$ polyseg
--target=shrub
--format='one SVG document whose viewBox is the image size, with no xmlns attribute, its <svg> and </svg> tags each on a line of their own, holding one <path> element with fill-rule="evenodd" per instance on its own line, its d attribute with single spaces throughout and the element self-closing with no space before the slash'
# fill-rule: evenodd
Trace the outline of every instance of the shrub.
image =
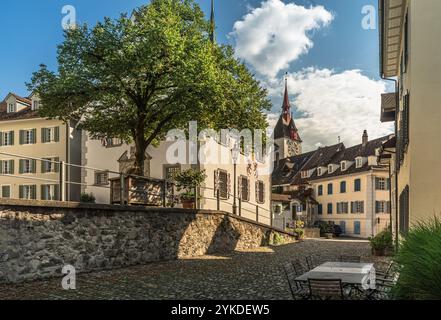
<svg viewBox="0 0 441 320">
<path fill-rule="evenodd" d="M 384 251 L 384 250 L 392 247 L 393 245 L 393 236 L 391 231 L 389 228 L 379 233 L 374 237 L 369 238 L 369 240 L 371 247 L 375 250 L 380 251 Z"/>
<path fill-rule="evenodd" d="M 441 299 L 441 222 L 436 218 L 430 222 L 422 223 L 411 229 L 407 235 L 405 235 L 395 259 L 395 261 L 399 267 L 399 278 L 396 286 L 392 292 L 398 299 Z"/>
<path fill-rule="evenodd" d="M 207 177 L 204 170 L 200 171 L 198 170 L 190 169 L 180 173 L 175 176 L 176 185 L 178 191 L 184 190 L 184 192 L 181 196 L 181 199 L 188 199 L 190 200 L 195 198 L 194 190 L 195 188 L 200 187 Z"/>
<path fill-rule="evenodd" d="M 274 233 L 273 238 L 273 245 L 279 245 L 284 243 L 284 239 L 283 236 L 278 233 Z"/>
<path fill-rule="evenodd" d="M 298 239 L 303 239 L 304 237 L 304 229 L 300 228 L 296 228 L 294 231 L 297 235 Z"/>
<path fill-rule="evenodd" d="M 95 203 L 96 201 L 96 199 L 93 194 L 82 193 L 80 197 L 80 202 L 85 203 Z"/>
</svg>

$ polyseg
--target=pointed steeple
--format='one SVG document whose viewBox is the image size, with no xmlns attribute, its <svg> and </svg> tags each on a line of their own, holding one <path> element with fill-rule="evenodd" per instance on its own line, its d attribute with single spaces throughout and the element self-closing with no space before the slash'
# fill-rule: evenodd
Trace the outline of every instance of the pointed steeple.
<svg viewBox="0 0 441 320">
<path fill-rule="evenodd" d="M 210 26 L 210 39 L 213 44 L 215 41 L 215 31 L 216 27 L 215 22 L 214 2 L 214 0 L 211 0 L 211 9 Z"/>
<path fill-rule="evenodd" d="M 286 73 L 285 80 L 285 89 L 283 103 L 282 108 L 283 114 L 283 118 L 288 122 L 290 121 L 291 113 L 291 106 L 289 101 L 288 84 L 288 73 Z"/>
</svg>

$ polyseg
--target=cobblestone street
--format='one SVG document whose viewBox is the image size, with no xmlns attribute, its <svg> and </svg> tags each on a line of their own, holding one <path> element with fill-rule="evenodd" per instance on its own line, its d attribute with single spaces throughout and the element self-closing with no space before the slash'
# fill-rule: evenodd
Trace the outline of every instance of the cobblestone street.
<svg viewBox="0 0 441 320">
<path fill-rule="evenodd" d="M 311 255 L 323 262 L 337 260 L 339 255 L 346 254 L 363 255 L 363 261 L 373 261 L 379 264 L 383 264 L 385 260 L 373 260 L 370 254 L 370 248 L 367 241 L 347 240 L 326 241 L 322 240 L 308 240 L 303 242 L 275 247 L 262 248 L 249 251 L 220 256 L 206 256 L 193 259 L 158 263 L 116 270 L 77 275 L 77 290 L 65 291 L 61 289 L 61 279 L 54 279 L 18 285 L 0 285 L 0 299 L 159 299 L 291 299 L 288 286 L 282 268 L 284 262 L 295 259 L 299 259 L 303 262 L 306 256 Z"/>
</svg>

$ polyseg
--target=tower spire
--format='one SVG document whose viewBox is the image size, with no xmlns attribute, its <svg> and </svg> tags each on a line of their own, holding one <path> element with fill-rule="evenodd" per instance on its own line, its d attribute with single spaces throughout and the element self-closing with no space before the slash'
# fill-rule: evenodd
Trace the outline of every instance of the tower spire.
<svg viewBox="0 0 441 320">
<path fill-rule="evenodd" d="M 290 102 L 289 102 L 288 83 L 288 73 L 286 73 L 285 76 L 285 90 L 283 104 L 282 108 L 283 110 L 283 115 L 284 119 L 288 122 L 290 119 L 291 113 L 290 115 L 291 107 Z"/>
<path fill-rule="evenodd" d="M 210 26 L 210 40 L 213 44 L 215 41 L 215 28 L 216 30 L 215 21 L 214 3 L 214 0 L 211 0 L 211 9 Z"/>
</svg>

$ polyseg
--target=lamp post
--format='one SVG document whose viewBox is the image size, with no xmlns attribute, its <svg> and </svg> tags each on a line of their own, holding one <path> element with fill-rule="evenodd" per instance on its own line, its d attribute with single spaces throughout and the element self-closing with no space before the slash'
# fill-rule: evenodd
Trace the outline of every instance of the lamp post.
<svg viewBox="0 0 441 320">
<path fill-rule="evenodd" d="M 237 176 L 236 178 L 237 172 L 237 163 L 239 156 L 240 151 L 239 146 L 237 142 L 236 141 L 232 150 L 231 149 L 232 155 L 233 164 L 234 170 L 234 185 L 233 204 L 233 214 L 237 214 L 236 194 L 236 190 Z"/>
</svg>

